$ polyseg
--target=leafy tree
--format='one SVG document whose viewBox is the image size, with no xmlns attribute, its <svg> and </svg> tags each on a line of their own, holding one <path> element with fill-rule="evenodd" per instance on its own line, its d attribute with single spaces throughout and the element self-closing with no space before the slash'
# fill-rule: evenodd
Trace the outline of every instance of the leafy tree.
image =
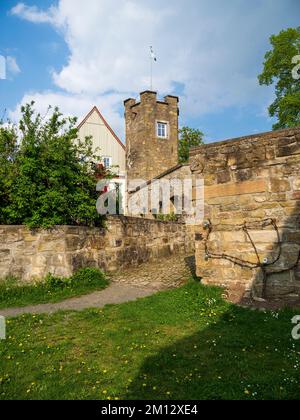
<svg viewBox="0 0 300 420">
<path fill-rule="evenodd" d="M 189 158 L 189 151 L 191 147 L 199 146 L 199 145 L 203 144 L 203 137 L 204 135 L 200 130 L 191 128 L 185 126 L 179 130 L 179 163 L 184 163 L 188 162 Z"/>
<path fill-rule="evenodd" d="M 10 125 L 4 128 L 0 126 L 0 204 L 0 224 L 5 223 L 6 219 L 5 209 L 8 205 L 10 201 L 10 193 L 14 180 L 16 177 L 16 167 L 15 163 L 16 155 L 18 150 L 17 141 L 17 135 L 14 127 Z"/>
<path fill-rule="evenodd" d="M 22 107 L 22 116 L 19 126 L 19 146 L 16 151 L 16 130 L 11 131 L 1 127 L 0 144 L 0 159 L 9 170 L 10 176 L 7 182 L 5 170 L 0 172 L 0 194 L 6 198 L 0 202 L 1 223 L 14 224 L 25 224 L 32 228 L 37 227 L 49 228 L 54 225 L 66 224 L 96 226 L 102 224 L 102 219 L 96 211 L 97 194 L 96 189 L 96 179 L 98 168 L 95 162 L 101 159 L 93 153 L 91 137 L 80 142 L 75 126 L 76 118 L 65 119 L 56 107 L 51 115 L 45 122 L 40 114 L 35 114 L 32 103 Z"/>
<path fill-rule="evenodd" d="M 278 35 L 272 35 L 270 38 L 272 49 L 265 54 L 265 59 L 262 72 L 258 77 L 260 85 L 271 85 L 276 82 L 275 92 L 276 96 L 275 101 L 269 106 L 269 113 L 271 117 L 276 117 L 278 121 L 274 124 L 273 129 L 287 128 L 300 125 L 300 78 L 295 77 L 295 70 L 297 62 L 300 62 L 296 56 L 300 54 L 300 27 L 296 28 L 289 28 L 280 32 Z"/>
</svg>

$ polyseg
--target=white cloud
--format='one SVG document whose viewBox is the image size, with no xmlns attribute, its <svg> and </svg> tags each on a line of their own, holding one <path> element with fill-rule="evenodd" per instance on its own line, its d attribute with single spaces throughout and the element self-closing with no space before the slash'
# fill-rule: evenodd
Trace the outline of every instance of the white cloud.
<svg viewBox="0 0 300 420">
<path fill-rule="evenodd" d="M 20 73 L 21 71 L 19 66 L 17 62 L 15 57 L 9 56 L 7 57 L 6 58 L 6 65 L 7 71 L 9 75 L 13 75 L 14 76 Z"/>
<path fill-rule="evenodd" d="M 59 16 L 56 15 L 57 9 L 54 7 L 52 7 L 46 11 L 41 11 L 35 6 L 28 6 L 23 3 L 19 3 L 11 9 L 11 14 L 19 17 L 30 22 L 37 23 L 47 23 L 54 24 L 59 23 Z"/>
<path fill-rule="evenodd" d="M 116 94 L 110 95 L 93 96 L 68 94 L 47 91 L 43 92 L 28 92 L 17 105 L 14 111 L 9 111 L 8 118 L 16 123 L 20 118 L 20 113 L 21 105 L 35 101 L 35 110 L 43 116 L 47 114 L 49 104 L 55 106 L 59 106 L 60 111 L 66 116 L 78 116 L 78 124 L 91 109 L 93 105 L 97 105 L 101 110 L 105 110 L 104 116 L 112 127 L 119 133 L 124 133 L 124 122 L 118 112 L 118 104 L 122 101 L 122 97 Z"/>
<path fill-rule="evenodd" d="M 231 107 L 245 107 L 249 105 L 260 108 L 269 100 L 270 91 L 259 86 L 257 80 L 270 35 L 283 28 L 291 13 L 287 4 L 293 4 L 292 0 L 278 1 L 267 0 L 251 2 L 251 5 L 239 0 L 233 0 L 228 4 L 220 0 L 170 0 L 166 1 L 156 0 L 85 0 L 84 6 L 82 0 L 59 0 L 57 6 L 43 11 L 34 6 L 30 6 L 20 3 L 11 10 L 13 14 L 32 22 L 51 24 L 62 33 L 70 51 L 67 63 L 62 69 L 53 71 L 53 83 L 66 94 L 37 93 L 33 96 L 40 102 L 54 101 L 69 113 L 87 111 L 95 100 L 107 115 L 109 122 L 120 128 L 123 116 L 117 113 L 122 100 L 149 87 L 149 61 L 148 48 L 152 44 L 159 60 L 154 66 L 154 78 L 153 85 L 161 94 L 174 93 L 175 82 L 183 86 L 181 106 L 183 115 L 194 116 L 222 110 Z"/>
</svg>

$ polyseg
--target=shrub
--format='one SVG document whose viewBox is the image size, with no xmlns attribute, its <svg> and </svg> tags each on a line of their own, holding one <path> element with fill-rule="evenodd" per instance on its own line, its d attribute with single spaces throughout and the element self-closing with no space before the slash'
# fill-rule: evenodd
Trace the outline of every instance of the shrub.
<svg viewBox="0 0 300 420">
<path fill-rule="evenodd" d="M 95 268 L 83 268 L 76 272 L 71 278 L 71 283 L 73 286 L 80 285 L 95 285 L 99 283 L 108 284 L 108 282 L 103 272 Z"/>
<path fill-rule="evenodd" d="M 47 287 L 52 290 L 56 289 L 65 288 L 74 288 L 74 289 L 86 286 L 93 286 L 102 285 L 104 286 L 108 284 L 108 282 L 103 272 L 95 268 L 84 268 L 79 270 L 70 277 L 69 278 L 63 277 L 58 277 L 48 274 L 45 279 L 45 283 Z"/>
<path fill-rule="evenodd" d="M 55 225 L 71 225 L 102 226 L 103 218 L 97 213 L 96 206 L 97 196 L 96 187 L 100 157 L 94 154 L 91 137 L 86 137 L 83 141 L 79 140 L 76 125 L 76 119 L 72 118 L 65 119 L 56 107 L 53 112 L 47 120 L 34 112 L 33 103 L 22 107 L 22 115 L 19 126 L 19 130 L 12 126 L 5 126 L 0 122 L 0 224 L 25 224 L 31 228 L 43 227 L 49 228 Z"/>
<path fill-rule="evenodd" d="M 71 278 L 59 277 L 53 276 L 52 274 L 48 274 L 45 279 L 45 284 L 48 289 L 53 290 L 57 289 L 71 286 L 72 282 L 71 283 Z"/>
</svg>

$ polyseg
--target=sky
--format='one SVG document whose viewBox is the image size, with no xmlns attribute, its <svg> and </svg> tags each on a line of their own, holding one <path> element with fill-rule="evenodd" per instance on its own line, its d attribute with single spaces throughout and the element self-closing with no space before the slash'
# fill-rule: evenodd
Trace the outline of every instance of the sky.
<svg viewBox="0 0 300 420">
<path fill-rule="evenodd" d="M 21 105 L 34 100 L 36 109 L 44 115 L 48 105 L 58 106 L 64 114 L 83 118 L 95 104 L 119 136 L 124 141 L 124 114 L 123 101 L 129 97 L 138 98 L 140 92 L 150 88 L 150 62 L 149 47 L 152 46 L 158 60 L 153 63 L 153 88 L 161 98 L 168 94 L 178 95 L 180 99 L 180 126 L 186 125 L 204 131 L 206 143 L 271 130 L 274 121 L 268 116 L 267 108 L 274 98 L 274 87 L 259 86 L 257 78 L 262 69 L 265 54 L 270 48 L 269 37 L 286 28 L 299 26 L 300 0 L 84 0 L 22 0 L 0 0 L 0 55 L 6 58 L 6 80 L 0 79 L 0 117 L 18 121 Z"/>
</svg>

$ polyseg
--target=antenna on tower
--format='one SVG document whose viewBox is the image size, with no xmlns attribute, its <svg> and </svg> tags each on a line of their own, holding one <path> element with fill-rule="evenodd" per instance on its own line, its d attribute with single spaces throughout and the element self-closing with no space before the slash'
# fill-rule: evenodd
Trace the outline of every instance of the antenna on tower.
<svg viewBox="0 0 300 420">
<path fill-rule="evenodd" d="M 150 46 L 150 89 L 152 92 L 153 86 L 153 62 L 157 62 L 157 59 L 152 46 Z"/>
</svg>

